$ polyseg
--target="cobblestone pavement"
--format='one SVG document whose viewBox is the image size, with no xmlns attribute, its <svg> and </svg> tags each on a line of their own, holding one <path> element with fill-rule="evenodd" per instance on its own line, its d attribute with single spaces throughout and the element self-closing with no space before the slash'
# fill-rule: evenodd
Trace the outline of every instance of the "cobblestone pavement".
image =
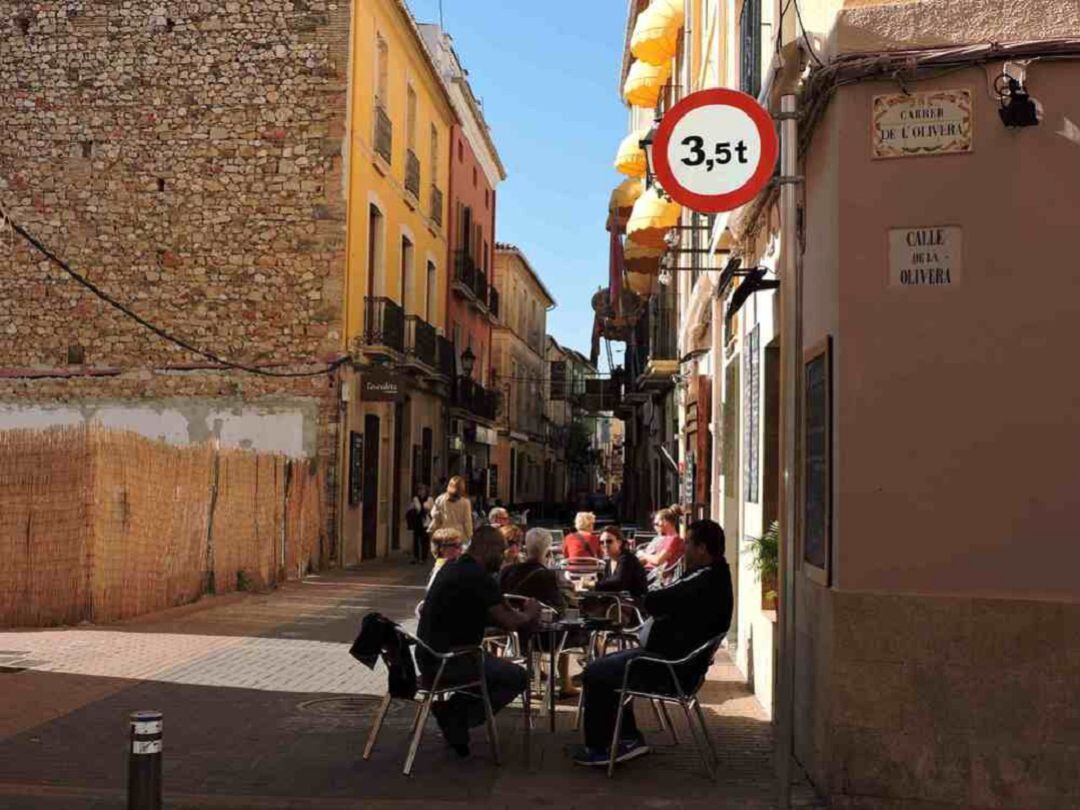
<svg viewBox="0 0 1080 810">
<path fill-rule="evenodd" d="M 649 742 L 660 743 L 656 754 L 619 770 L 614 780 L 570 764 L 564 749 L 577 741 L 571 705 L 560 707 L 558 733 L 534 729 L 527 763 L 520 712 L 510 708 L 499 717 L 505 764 L 494 768 L 486 744 L 477 733 L 474 758 L 463 762 L 447 752 L 432 721 L 428 728 L 412 779 L 400 774 L 412 712 L 409 704 L 395 703 L 371 762 L 361 762 L 360 751 L 386 677 L 354 663 L 346 651 L 362 614 L 373 609 L 409 623 L 426 573 L 417 567 L 384 563 L 292 583 L 270 594 L 226 596 L 109 627 L 0 632 L 0 790 L 0 808 L 124 808 L 126 717 L 131 711 L 153 707 L 165 713 L 164 785 L 168 807 L 338 808 L 520 807 L 524 804 L 595 808 L 611 796 L 627 807 L 773 807 L 771 726 L 729 662 L 718 661 L 703 692 L 711 729 L 721 751 L 721 774 L 715 783 L 707 779 L 681 722 L 681 746 L 655 731 Z M 799 804 L 812 805 L 810 789 L 800 784 L 795 791 Z"/>
</svg>

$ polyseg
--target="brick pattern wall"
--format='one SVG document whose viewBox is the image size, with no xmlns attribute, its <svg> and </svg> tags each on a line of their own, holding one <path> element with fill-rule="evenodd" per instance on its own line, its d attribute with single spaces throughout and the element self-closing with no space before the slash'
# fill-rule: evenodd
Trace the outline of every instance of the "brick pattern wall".
<svg viewBox="0 0 1080 810">
<path fill-rule="evenodd" d="M 251 363 L 318 363 L 339 350 L 345 254 L 345 207 L 342 148 L 345 134 L 349 47 L 349 5 L 305 0 L 254 0 L 222 2 L 91 2 L 35 3 L 0 0 L 0 125 L 0 198 L 9 211 L 75 268 L 158 325 L 231 359 Z M 320 397 L 319 455 L 329 460 L 336 454 L 334 387 L 326 378 L 284 382 L 233 372 L 159 373 L 164 367 L 201 362 L 107 307 L 15 239 L 0 239 L 0 370 L 0 398 L 43 401 L 117 396 L 154 397 L 216 394 L 247 399 L 283 394 Z M 87 367 L 119 369 L 120 377 L 69 381 L 9 379 L 17 370 L 66 367 L 71 347 L 81 347 Z"/>
</svg>

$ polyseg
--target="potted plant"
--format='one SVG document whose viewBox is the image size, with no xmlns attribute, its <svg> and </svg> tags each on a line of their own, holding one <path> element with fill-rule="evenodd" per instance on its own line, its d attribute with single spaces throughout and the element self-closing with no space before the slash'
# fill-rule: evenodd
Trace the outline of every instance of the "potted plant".
<svg viewBox="0 0 1080 810">
<path fill-rule="evenodd" d="M 746 542 L 748 548 L 752 556 L 751 565 L 753 569 L 759 576 L 762 588 L 762 610 L 775 610 L 777 605 L 778 563 L 779 535 L 779 521 L 774 521 L 762 537 L 749 537 Z"/>
</svg>

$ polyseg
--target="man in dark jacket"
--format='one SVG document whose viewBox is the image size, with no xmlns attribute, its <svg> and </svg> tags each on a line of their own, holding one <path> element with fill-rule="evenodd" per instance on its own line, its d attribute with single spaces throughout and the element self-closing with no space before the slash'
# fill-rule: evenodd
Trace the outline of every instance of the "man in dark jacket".
<svg viewBox="0 0 1080 810">
<path fill-rule="evenodd" d="M 480 645 L 487 627 L 492 625 L 516 631 L 535 623 L 540 611 L 538 604 L 531 599 L 520 612 L 506 605 L 494 577 L 500 566 L 505 548 L 505 540 L 499 531 L 491 527 L 482 527 L 474 533 L 468 552 L 456 560 L 445 565 L 427 593 L 420 616 L 417 636 L 439 653 Z M 469 754 L 469 728 L 484 723 L 485 715 L 482 701 L 457 692 L 447 701 L 434 703 L 433 712 L 448 743 L 461 757 Z M 505 660 L 485 656 L 484 675 L 493 711 L 497 712 L 525 690 L 527 677 L 524 668 Z M 469 682 L 477 678 L 475 658 L 459 658 L 446 668 L 441 685 Z M 439 668 L 439 660 L 420 648 L 416 653 L 423 685 L 429 686 Z"/>
<path fill-rule="evenodd" d="M 585 747 L 574 755 L 574 762 L 585 765 L 607 765 L 618 708 L 619 693 L 627 666 L 635 658 L 646 655 L 673 660 L 683 658 L 709 641 L 728 632 L 733 611 L 733 594 L 729 567 L 723 555 L 724 535 L 722 528 L 712 520 L 700 520 L 689 525 L 685 556 L 688 573 L 673 585 L 647 593 L 643 605 L 653 620 L 643 648 L 621 652 L 598 659 L 588 666 L 583 674 Z M 632 707 L 624 709 L 617 761 L 625 761 L 650 752 L 636 725 Z M 639 664 L 633 668 L 631 686 L 666 693 L 675 691 L 668 669 L 659 665 Z M 703 658 L 678 669 L 683 688 L 689 689 L 708 667 L 709 659 Z"/>
</svg>

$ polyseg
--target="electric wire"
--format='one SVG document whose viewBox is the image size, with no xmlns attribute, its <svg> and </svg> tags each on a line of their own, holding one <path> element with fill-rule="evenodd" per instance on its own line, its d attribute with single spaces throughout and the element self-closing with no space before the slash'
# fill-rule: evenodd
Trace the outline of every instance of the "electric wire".
<svg viewBox="0 0 1080 810">
<path fill-rule="evenodd" d="M 825 63 L 819 58 L 808 36 L 807 31 L 802 19 L 800 6 L 798 0 L 789 0 L 793 3 L 799 28 L 801 29 L 802 35 L 810 56 L 819 67 L 824 67 Z"/>
<path fill-rule="evenodd" d="M 0 222 L 5 223 L 43 256 L 62 270 L 70 277 L 98 298 L 164 340 L 221 366 L 262 376 L 286 378 L 312 377 L 330 373 L 351 359 L 346 355 L 315 371 L 299 372 L 276 371 L 231 361 L 212 351 L 200 348 L 182 338 L 178 337 L 149 321 L 103 290 L 74 269 L 10 216 L 4 207 L 0 204 Z"/>
</svg>

